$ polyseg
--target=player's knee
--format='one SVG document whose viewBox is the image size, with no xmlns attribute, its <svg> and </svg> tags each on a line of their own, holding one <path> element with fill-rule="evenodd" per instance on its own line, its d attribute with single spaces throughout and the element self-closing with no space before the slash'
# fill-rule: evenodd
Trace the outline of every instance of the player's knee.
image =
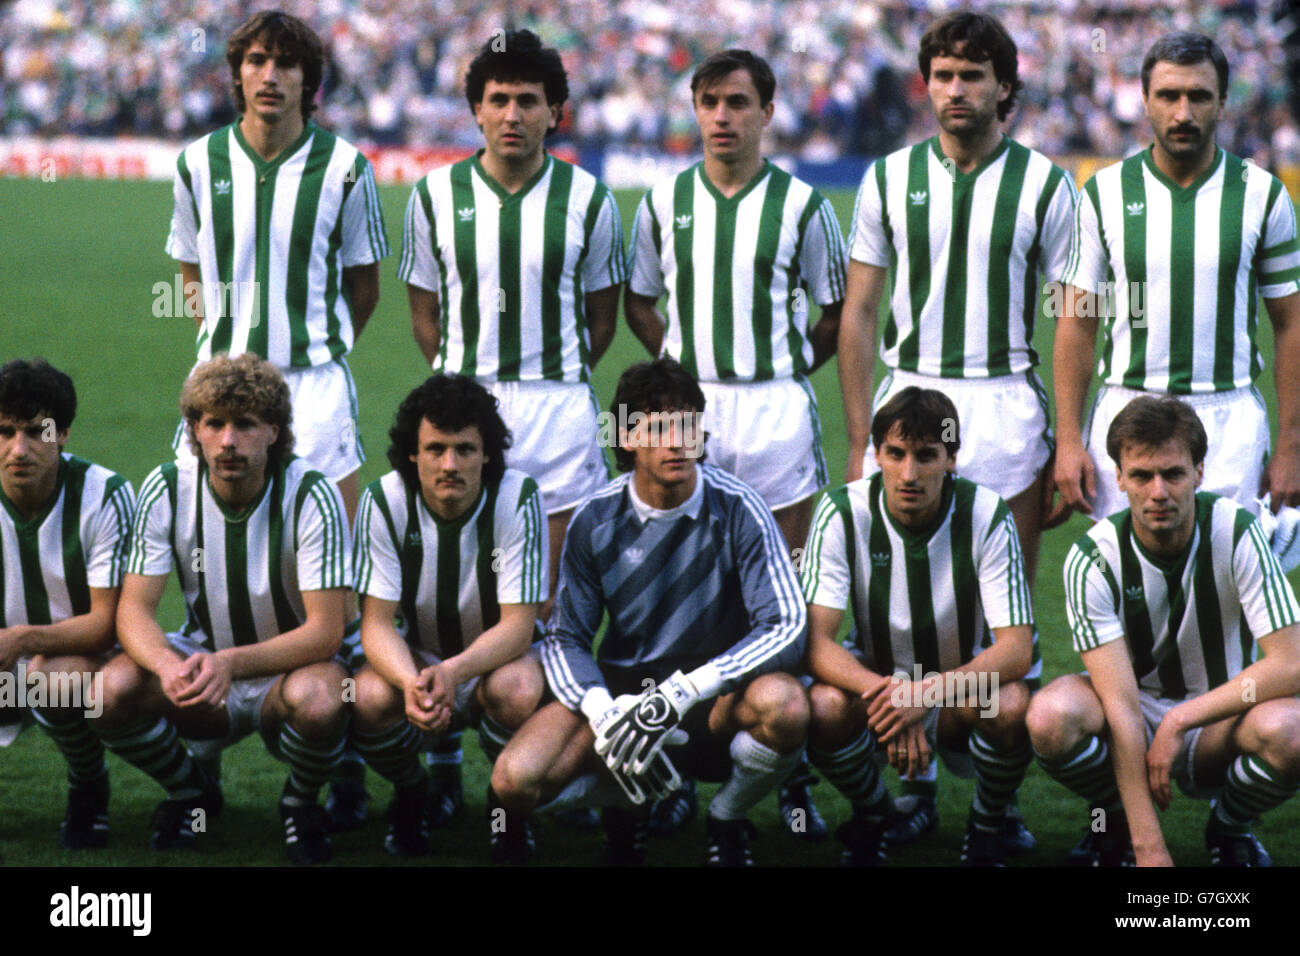
<svg viewBox="0 0 1300 956">
<path fill-rule="evenodd" d="M 341 667 L 332 663 L 309 666 L 290 673 L 283 682 L 281 692 L 286 708 L 289 722 L 300 735 L 309 738 L 329 735 L 338 731 L 346 717 L 343 682 L 346 675 Z"/>
<path fill-rule="evenodd" d="M 807 693 L 798 680 L 787 674 L 779 673 L 765 675 L 752 683 L 746 692 L 746 700 L 759 715 L 759 722 L 770 731 L 782 737 L 802 737 L 806 735 L 810 717 L 810 707 Z"/>
<path fill-rule="evenodd" d="M 1080 735 L 1080 717 L 1069 696 L 1054 685 L 1050 685 L 1029 700 L 1025 716 L 1025 724 L 1032 744 L 1036 751 L 1046 757 L 1059 757 L 1071 748 L 1077 741 Z"/>
<path fill-rule="evenodd" d="M 827 684 L 815 683 L 809 688 L 810 714 L 809 734 L 814 738 L 831 737 L 839 738 L 849 731 L 852 720 L 852 702 L 848 694 L 836 687 Z"/>
<path fill-rule="evenodd" d="M 357 729 L 364 733 L 374 733 L 394 722 L 394 717 L 401 718 L 403 709 L 402 692 L 371 668 L 365 667 L 355 676 L 355 700 L 353 704 L 353 720 Z"/>
<path fill-rule="evenodd" d="M 95 682 L 94 693 L 98 698 L 92 697 L 92 710 L 99 710 L 99 718 L 105 728 L 113 726 L 124 718 L 133 710 L 143 687 L 146 674 L 124 653 L 118 655 L 106 664 Z"/>
<path fill-rule="evenodd" d="M 525 748 L 507 745 L 493 765 L 491 777 L 491 787 L 502 804 L 508 809 L 525 809 L 531 807 L 535 800 L 540 784 L 540 775 L 534 762 Z"/>
<path fill-rule="evenodd" d="M 1027 685 L 1020 680 L 1000 685 L 996 691 L 996 713 L 988 706 L 994 701 L 982 702 L 981 716 L 987 716 L 991 725 L 997 733 L 1014 735 L 1023 733 L 1026 723 L 1026 718 L 1031 698 Z"/>
<path fill-rule="evenodd" d="M 1276 771 L 1292 782 L 1300 780 L 1300 701 L 1293 699 L 1269 701 L 1257 706 L 1252 713 L 1255 731 L 1261 742 L 1260 756 Z"/>
<path fill-rule="evenodd" d="M 495 721 L 512 730 L 519 728 L 538 707 L 544 688 L 544 677 L 539 664 L 532 657 L 524 657 L 505 665 L 489 674 L 482 684 L 483 708 Z"/>
</svg>

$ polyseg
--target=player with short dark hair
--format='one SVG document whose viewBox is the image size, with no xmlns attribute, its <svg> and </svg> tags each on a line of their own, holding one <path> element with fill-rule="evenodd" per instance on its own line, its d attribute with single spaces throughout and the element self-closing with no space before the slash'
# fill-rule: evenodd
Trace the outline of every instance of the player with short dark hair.
<svg viewBox="0 0 1300 956">
<path fill-rule="evenodd" d="M 1255 517 L 1231 499 L 1197 491 L 1203 480 L 1206 434 L 1197 412 L 1174 397 L 1134 398 L 1109 424 L 1106 447 L 1113 449 L 1117 483 L 1131 507 L 1096 523 L 1068 552 L 1064 570 L 1068 620 L 1086 671 L 1058 678 L 1036 695 L 1026 721 L 1042 768 L 1093 806 L 1092 827 L 1068 859 L 1073 863 L 1097 865 L 1173 865 L 1155 811 L 1169 807 L 1171 779 L 1191 796 L 1214 797 L 1204 836 L 1213 866 L 1268 866 L 1272 862 L 1251 831 L 1253 820 L 1293 796 L 1300 785 L 1300 625 L 1300 608 Z"/>
<path fill-rule="evenodd" d="M 566 538 L 559 590 L 541 657 L 555 700 L 528 720 L 495 763 L 491 784 L 504 807 L 523 813 L 545 802 L 606 806 L 606 863 L 644 863 L 648 797 L 664 795 L 679 782 L 678 769 L 701 779 L 725 781 L 708 810 L 709 862 L 714 865 L 750 865 L 748 811 L 791 771 L 802 751 L 808 715 L 806 694 L 797 679 L 783 672 L 797 667 L 804 646 L 804 611 L 794 572 L 771 513 L 754 491 L 711 464 L 698 464 L 700 393 L 678 364 L 666 357 L 625 371 L 614 398 L 615 418 L 625 409 L 618 444 L 633 454 L 633 468 L 578 508 Z M 592 645 L 605 613 L 610 617 L 597 656 Z M 679 730 L 689 731 L 689 742 L 679 746 Z"/>
<path fill-rule="evenodd" d="M 939 129 L 937 136 L 875 161 L 861 182 L 851 231 L 848 282 L 839 346 L 839 368 L 849 440 L 848 480 L 853 481 L 877 467 L 871 440 L 871 414 L 906 386 L 940 390 L 953 400 L 964 428 L 960 475 L 997 493 L 1012 509 L 1031 588 L 1036 572 L 1053 446 L 1046 391 L 1036 371 L 1040 359 L 1032 343 L 1043 279 L 1059 283 L 1067 268 L 1076 198 L 1072 177 L 1047 157 L 1006 137 L 999 124 L 1010 114 L 1020 88 L 1016 43 L 995 16 L 963 9 L 935 19 L 922 36 L 917 61 Z M 907 814 L 889 836 L 892 843 L 908 843 L 937 825 L 936 783 L 928 780 L 907 783 L 901 804 Z M 872 399 L 877 314 L 893 273 L 879 353 L 889 372 Z M 1033 837 L 1014 817 L 1009 839 L 1022 850 L 1033 846 Z"/>
<path fill-rule="evenodd" d="M 1294 206 L 1282 182 L 1261 166 L 1227 153 L 1216 144 L 1216 128 L 1226 109 L 1228 62 L 1212 37 L 1174 32 L 1152 44 L 1142 65 L 1143 99 L 1155 142 L 1148 149 L 1100 171 L 1085 184 L 1079 206 L 1075 247 L 1061 297 L 1063 309 L 1054 340 L 1054 376 L 1060 440 L 1054 474 L 1062 511 L 1073 508 L 1099 521 L 1124 509 L 1126 496 L 1100 474 L 1109 422 L 1135 398 L 1145 394 L 1173 394 L 1191 406 L 1204 424 L 1209 444 L 1203 467 L 1203 489 L 1235 499 L 1254 513 L 1263 506 L 1256 497 L 1268 492 L 1271 512 L 1300 503 L 1300 243 Z M 1269 416 L 1254 382 L 1264 367 L 1257 341 L 1257 306 L 1261 297 L 1274 330 L 1273 356 L 1278 415 L 1277 447 L 1270 452 Z M 1098 327 L 1104 320 L 1105 332 L 1097 373 L 1101 381 L 1090 415 L 1084 414 Z"/>
<path fill-rule="evenodd" d="M 273 755 L 288 761 L 289 773 L 279 803 L 289 858 L 294 863 L 323 863 L 331 852 L 317 793 L 340 761 L 347 730 L 343 665 L 333 658 L 342 642 L 347 584 L 348 528 L 338 489 L 304 458 L 295 457 L 288 424 L 289 388 L 273 364 L 246 353 L 235 358 L 219 356 L 194 368 L 181 395 L 187 434 L 200 451 L 196 457 L 154 468 L 142 488 L 116 623 L 123 651 L 104 667 L 104 712 L 94 726 L 109 748 L 156 780 L 168 793 L 153 817 L 151 847 L 161 850 L 190 846 L 223 804 L 220 788 L 181 745 L 177 732 L 217 750 L 259 730 Z M 155 618 L 169 574 L 174 567 L 185 599 L 188 619 L 179 633 L 165 634 Z"/>
<path fill-rule="evenodd" d="M 871 424 L 879 471 L 828 493 L 818 507 L 801 568 L 809 622 L 808 668 L 814 677 L 809 752 L 814 765 L 853 803 L 853 818 L 839 832 L 847 865 L 873 866 L 883 862 L 892 805 L 873 756 L 878 747 L 906 780 L 927 769 L 936 746 L 952 770 L 977 782 L 960 859 L 965 866 L 1001 865 L 1008 811 L 1031 758 L 1023 717 L 1031 694 L 1027 682 L 1041 672 L 1019 539 L 1007 504 L 990 490 L 954 475 L 961 439 L 955 405 L 940 391 L 907 387 L 883 405 Z M 845 608 L 851 604 L 857 629 L 851 648 L 836 641 Z"/>
<path fill-rule="evenodd" d="M 98 670 L 114 639 L 114 621 L 134 506 L 134 493 L 126 478 L 63 451 L 77 410 L 77 397 L 71 377 L 42 360 L 15 360 L 0 366 L 0 560 L 0 676 L 42 674 L 51 693 L 42 705 L 25 710 L 0 703 L 0 746 L 8 746 L 20 732 L 28 715 L 45 728 L 67 762 L 68 801 L 58 840 L 65 849 L 102 848 L 108 841 L 109 776 L 103 747 L 85 719 L 92 711 L 91 688 L 84 680 Z"/>
<path fill-rule="evenodd" d="M 435 375 L 403 400 L 390 433 L 389 460 L 395 470 L 365 488 L 358 513 L 353 564 L 355 589 L 363 598 L 361 635 L 367 663 L 357 675 L 353 741 L 370 766 L 395 784 L 386 848 L 395 855 L 418 856 L 428 852 L 429 781 L 417 758 L 424 741 L 475 726 L 490 762 L 513 733 L 536 709 L 546 685 L 537 658 L 528 654 L 548 578 L 542 502 L 534 480 L 503 465 L 510 438 L 491 394 L 468 377 Z M 493 861 L 514 861 L 530 854 L 531 841 L 525 820 L 492 829 Z"/>
</svg>

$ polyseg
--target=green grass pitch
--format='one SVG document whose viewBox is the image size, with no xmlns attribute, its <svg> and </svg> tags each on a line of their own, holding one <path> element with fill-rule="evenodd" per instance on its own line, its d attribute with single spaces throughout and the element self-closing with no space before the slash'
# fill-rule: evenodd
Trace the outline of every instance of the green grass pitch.
<svg viewBox="0 0 1300 956">
<path fill-rule="evenodd" d="M 0 360 L 42 355 L 73 376 L 81 404 L 68 449 L 121 472 L 138 485 L 153 466 L 169 457 L 179 386 L 193 361 L 194 328 L 190 319 L 155 316 L 156 283 L 175 284 L 176 268 L 163 252 L 172 201 L 168 183 L 0 180 L 6 227 L 0 231 L 0 272 L 5 302 L 0 325 Z M 0 755 L 0 862 L 12 865 L 89 866 L 149 865 L 166 862 L 212 865 L 280 865 L 284 859 L 275 804 L 285 769 L 266 754 L 255 735 L 225 754 L 226 814 L 212 825 L 195 856 L 163 861 L 147 850 L 148 820 L 161 790 L 142 774 L 112 757 L 111 846 L 107 850 L 74 854 L 58 849 L 55 838 L 66 795 L 61 759 L 40 730 L 31 730 Z M 383 263 L 382 300 L 351 359 L 361 402 L 362 432 L 369 458 L 361 473 L 364 484 L 385 472 L 386 431 L 400 398 L 427 374 L 409 330 L 405 290 L 394 276 L 407 188 L 381 188 L 393 256 Z M 1064 621 L 1061 567 L 1065 550 L 1087 523 L 1079 517 L 1045 536 L 1034 598 L 1047 679 L 1079 668 Z M 1040 847 L 1019 865 L 1053 865 L 1081 834 L 1086 807 L 1032 766 L 1021 791 L 1020 805 Z M 482 810 L 487 768 L 472 734 L 465 735 L 467 808 L 455 827 L 438 835 L 433 863 L 469 865 L 486 863 L 486 828 Z M 939 830 L 920 845 L 891 854 L 891 865 L 952 865 L 959 851 L 972 784 L 941 773 Z M 754 851 L 760 864 L 827 865 L 838 859 L 833 845 L 808 846 L 782 830 L 771 796 L 753 814 L 761 832 Z M 363 830 L 335 837 L 335 864 L 374 865 L 393 862 L 381 849 L 390 785 L 370 773 L 371 820 Z M 1207 806 L 1179 795 L 1162 819 L 1173 857 L 1181 865 L 1206 863 L 1201 834 Z M 846 454 L 841 401 L 833 362 L 814 376 L 833 481 L 842 481 Z M 542 820 L 536 833 L 543 861 L 561 866 L 593 863 L 600 838 Z M 1264 819 L 1257 832 L 1280 864 L 1300 863 L 1300 804 L 1294 802 Z M 623 324 L 594 378 L 598 398 L 607 405 L 620 370 L 646 355 Z M 659 864 L 695 865 L 703 861 L 703 822 L 698 820 L 682 834 L 653 843 L 650 860 Z M 847 803 L 823 783 L 816 790 L 819 804 L 833 826 L 848 817 Z M 1045 360 L 1043 379 L 1050 384 L 1051 325 L 1041 322 L 1036 343 Z M 162 607 L 164 625 L 181 620 L 182 605 L 173 583 Z M 843 225 L 847 226 L 853 195 L 831 194 Z M 636 194 L 617 195 L 629 229 Z M 1271 354 L 1271 331 L 1266 321 L 1260 324 L 1266 358 Z M 1271 372 L 1259 384 L 1273 408 Z"/>
</svg>

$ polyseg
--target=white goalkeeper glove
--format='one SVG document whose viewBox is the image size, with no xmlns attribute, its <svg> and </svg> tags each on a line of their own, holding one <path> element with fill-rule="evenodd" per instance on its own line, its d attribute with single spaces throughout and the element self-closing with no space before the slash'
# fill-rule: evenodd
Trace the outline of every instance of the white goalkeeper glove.
<svg viewBox="0 0 1300 956">
<path fill-rule="evenodd" d="M 634 776 L 644 775 L 656 756 L 660 755 L 667 744 L 683 742 L 684 732 L 674 734 L 686 713 L 701 698 L 698 689 L 681 671 L 677 671 L 665 681 L 645 691 L 636 701 L 610 728 L 611 735 L 617 735 L 620 751 L 624 756 L 624 767 Z"/>
</svg>

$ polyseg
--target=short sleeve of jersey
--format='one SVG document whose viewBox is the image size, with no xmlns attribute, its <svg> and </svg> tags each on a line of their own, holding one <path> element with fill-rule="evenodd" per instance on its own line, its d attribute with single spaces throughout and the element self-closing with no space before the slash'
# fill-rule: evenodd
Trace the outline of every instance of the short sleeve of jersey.
<svg viewBox="0 0 1300 956">
<path fill-rule="evenodd" d="M 372 168 L 364 156 L 359 153 L 348 173 L 354 180 L 343 204 L 343 232 L 341 252 L 343 267 L 349 267 L 374 263 L 389 255 L 390 251 L 381 207 Z"/>
<path fill-rule="evenodd" d="M 371 596 L 384 601 L 398 602 L 401 598 L 401 574 L 400 559 L 389 523 L 381 509 L 373 487 L 367 487 L 360 498 L 356 514 L 353 559 L 353 587 L 358 594 Z"/>
<path fill-rule="evenodd" d="M 548 557 L 548 542 L 539 488 L 531 478 L 525 478 L 516 494 L 510 495 L 513 500 L 500 503 L 508 508 L 509 519 L 499 540 L 500 554 L 492 557 L 497 572 L 497 600 L 499 604 L 528 604 L 544 602 L 549 582 Z"/>
<path fill-rule="evenodd" d="M 822 497 L 813 520 L 804 552 L 799 563 L 802 590 L 806 603 L 844 611 L 848 604 L 851 584 L 851 570 L 847 550 L 846 521 L 849 503 L 843 488 Z"/>
<path fill-rule="evenodd" d="M 124 479 L 110 479 L 98 511 L 90 528 L 90 540 L 84 543 L 88 587 L 109 589 L 120 587 L 131 536 L 131 526 L 135 510 L 135 500 L 132 486 Z"/>
<path fill-rule="evenodd" d="M 1078 195 L 1070 174 L 1062 171 L 1044 217 L 1041 238 L 1043 252 L 1040 269 L 1047 282 L 1062 283 L 1069 267 L 1075 235 L 1075 225 L 1078 203 Z"/>
<path fill-rule="evenodd" d="M 990 629 L 1029 625 L 1033 623 L 1030 595 L 1022 554 L 1013 518 L 1005 503 L 999 501 L 994 520 L 988 532 L 980 553 L 978 569 L 980 594 L 985 620 Z"/>
<path fill-rule="evenodd" d="M 304 478 L 298 494 L 295 528 L 295 554 L 300 591 L 324 590 L 349 586 L 347 571 L 350 554 L 348 531 L 341 497 L 335 486 L 316 472 Z"/>
<path fill-rule="evenodd" d="M 402 253 L 398 271 L 398 279 L 428 291 L 437 291 L 439 287 L 439 276 L 434 254 L 435 240 L 432 223 L 435 217 L 426 179 L 422 179 L 414 187 L 405 212 Z"/>
<path fill-rule="evenodd" d="M 666 290 L 660 258 L 660 246 L 659 227 L 652 203 L 653 191 L 648 191 L 638 205 L 634 220 L 630 254 L 631 264 L 629 287 L 633 293 L 658 299 Z"/>
<path fill-rule="evenodd" d="M 598 186 L 593 197 L 595 220 L 588 231 L 586 252 L 582 267 L 582 288 L 590 293 L 624 283 L 627 275 L 621 217 L 614 199 L 609 190 L 602 186 Z"/>
<path fill-rule="evenodd" d="M 1269 545 L 1257 520 L 1251 518 L 1245 532 L 1239 535 L 1234 548 L 1232 566 L 1242 612 L 1252 635 L 1257 639 L 1294 624 L 1300 621 L 1300 611 L 1294 593 Z"/>
<path fill-rule="evenodd" d="M 150 473 L 142 486 L 131 534 L 126 572 L 146 576 L 166 576 L 172 571 L 173 557 L 171 537 L 174 520 L 174 509 L 164 470 L 169 466 L 161 466 Z"/>
<path fill-rule="evenodd" d="M 191 175 L 187 165 L 184 151 L 177 158 L 177 168 L 173 183 L 173 212 L 169 234 L 165 248 L 167 255 L 179 262 L 199 263 L 198 236 L 198 215 L 191 187 Z"/>
<path fill-rule="evenodd" d="M 885 159 L 879 159 L 869 167 L 860 185 L 855 204 L 850 233 L 849 256 L 853 260 L 880 267 L 887 267 L 891 260 L 891 251 L 886 233 L 884 219 Z"/>
<path fill-rule="evenodd" d="M 1074 544 L 1068 553 L 1064 568 L 1064 580 L 1066 595 L 1067 622 L 1071 630 L 1075 650 L 1082 653 L 1125 636 L 1117 587 L 1108 575 L 1107 565 L 1096 543 L 1089 536 Z"/>
<path fill-rule="evenodd" d="M 814 302 L 823 306 L 842 301 L 845 294 L 847 261 L 843 236 L 832 206 L 829 201 L 814 190 L 812 200 L 814 210 L 804 230 L 799 257 L 801 274 Z"/>
<path fill-rule="evenodd" d="M 1062 282 L 1090 293 L 1101 293 L 1107 273 L 1108 263 L 1106 250 L 1102 243 L 1100 225 L 1099 196 L 1095 178 L 1087 183 L 1077 205 L 1070 257 Z"/>
<path fill-rule="evenodd" d="M 1278 298 L 1300 291 L 1300 239 L 1297 235 L 1297 224 L 1294 204 L 1282 183 L 1274 177 L 1269 199 L 1271 203 L 1267 216 L 1261 250 L 1257 253 L 1259 292 L 1263 298 Z"/>
</svg>

